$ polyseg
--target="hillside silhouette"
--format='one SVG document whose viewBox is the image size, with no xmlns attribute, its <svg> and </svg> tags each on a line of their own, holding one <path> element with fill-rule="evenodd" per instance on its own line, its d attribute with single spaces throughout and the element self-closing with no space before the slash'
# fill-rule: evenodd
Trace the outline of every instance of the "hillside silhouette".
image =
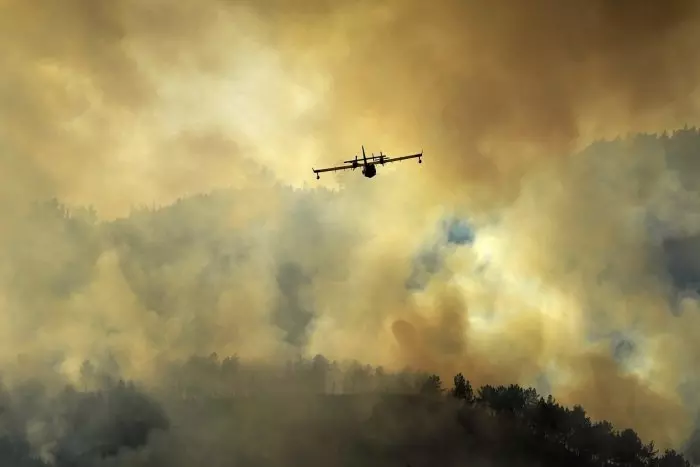
<svg viewBox="0 0 700 467">
<path fill-rule="evenodd" d="M 308 360 L 297 356 L 304 354 L 319 313 L 307 298 L 319 270 L 330 271 L 339 282 L 348 277 L 330 261 L 321 267 L 304 263 L 304 252 L 344 247 L 338 254 L 346 255 L 364 239 L 319 218 L 313 204 L 338 199 L 338 193 L 320 191 L 309 196 L 287 187 L 279 187 L 283 208 L 294 213 L 270 228 L 264 214 L 250 217 L 245 209 L 255 194 L 224 190 L 184 198 L 169 206 L 136 208 L 128 217 L 102 222 L 91 207 L 69 208 L 57 199 L 36 203 L 26 217 L 4 229 L 2 239 L 14 248 L 3 251 L 3 264 L 8 271 L 5 301 L 23 312 L 12 330 L 28 342 L 37 335 L 37 322 L 46 323 L 47 355 L 19 355 L 17 369 L 3 369 L 16 377 L 0 394 L 0 465 L 57 467 L 234 465 L 247 466 L 548 466 L 687 466 L 700 461 L 696 431 L 687 434 L 688 442 L 673 449 L 660 449 L 632 429 L 588 416 L 584 406 L 562 406 L 554 395 L 519 384 L 472 386 L 469 361 L 464 361 L 464 374 L 448 375 L 420 363 L 402 373 L 355 362 L 337 362 L 320 355 Z M 700 130 L 688 128 L 665 134 L 642 134 L 593 144 L 576 157 L 600 159 L 663 153 L 666 169 L 686 191 L 700 193 Z M 683 230 L 667 231 L 662 218 L 648 221 L 659 241 L 660 274 L 669 280 L 669 300 L 700 293 L 700 236 Z M 64 340 L 79 343 L 83 324 L 110 345 L 84 347 L 99 354 L 80 368 L 81 385 L 69 385 L 55 376 L 55 368 L 70 359 L 53 340 L 57 314 L 68 301 L 74 308 Z M 224 359 L 206 350 L 232 342 L 242 346 L 274 341 L 275 363 L 261 363 L 253 351 L 248 358 L 223 350 Z M 158 371 L 143 371 L 143 381 L 125 377 L 133 346 L 144 350 Z M 257 314 L 258 298 L 273 290 L 270 316 Z M 445 234 L 454 244 L 468 245 L 473 236 L 469 231 Z M 270 280 L 258 295 L 251 268 Z M 262 244 L 264 229 L 276 229 L 282 240 Z M 221 215 L 241 211 L 249 229 Z M 632 344 L 622 342 L 615 347 L 616 357 L 632 352 Z M 184 361 L 162 357 L 173 348 L 179 357 L 199 354 Z M 432 264 L 420 273 L 427 277 L 439 266 Z M 635 177 L 649 177 L 642 162 Z M 697 392 L 690 377 L 686 393 Z M 92 316 L 97 309 L 110 319 Z"/>
<path fill-rule="evenodd" d="M 435 465 L 612 466 L 686 467 L 692 465 L 682 454 L 670 448 L 659 452 L 652 441 L 644 444 L 633 429 L 612 426 L 608 421 L 592 421 L 581 406 L 564 407 L 551 395 L 543 397 L 534 389 L 517 385 L 473 387 L 464 374 L 455 375 L 451 384 L 444 384 L 439 376 L 418 372 L 392 373 L 355 362 L 330 362 L 322 356 L 290 361 L 284 366 L 263 366 L 242 362 L 234 356 L 221 359 L 215 353 L 207 357 L 192 357 L 180 367 L 172 367 L 170 376 L 163 379 L 160 387 L 148 390 L 95 372 L 88 361 L 83 366 L 83 388 L 67 387 L 47 402 L 59 409 L 45 421 L 56 434 L 55 444 L 45 447 L 46 460 L 37 459 L 21 426 L 42 419 L 41 409 L 34 405 L 42 395 L 41 387 L 31 383 L 4 397 L 3 409 L 16 423 L 0 437 L 0 460 L 3 465 L 77 467 L 100 465 L 190 465 L 206 461 L 219 465 L 264 466 L 431 466 Z M 89 389 L 101 377 L 100 389 Z"/>
<path fill-rule="evenodd" d="M 633 429 L 613 426 L 607 420 L 592 421 L 582 406 L 564 407 L 551 395 L 544 397 L 534 389 L 514 384 L 474 388 L 462 373 L 455 375 L 450 385 L 442 382 L 439 376 L 417 372 L 391 373 L 354 362 L 342 366 L 319 355 L 312 359 L 289 362 L 283 372 L 263 372 L 240 363 L 235 357 L 221 360 L 214 354 L 206 358 L 193 358 L 186 364 L 198 370 L 181 372 L 192 377 L 187 382 L 180 380 L 183 396 L 199 407 L 207 406 L 204 401 L 218 399 L 221 408 L 242 418 L 259 416 L 260 406 L 279 422 L 288 417 L 295 420 L 295 415 L 279 415 L 283 412 L 313 413 L 313 407 L 322 412 L 316 415 L 316 423 L 332 425 L 327 431 L 317 426 L 317 440 L 322 439 L 326 455 L 335 454 L 325 458 L 327 465 L 438 465 L 481 465 L 478 461 L 491 465 L 594 466 L 613 465 L 636 466 L 691 466 L 690 462 L 676 450 L 668 449 L 659 452 L 652 441 L 644 444 Z M 300 446 L 286 465 L 317 465 L 309 452 Z M 217 381 L 215 393 L 197 394 L 195 389 L 204 380 Z M 250 400 L 264 401 L 259 406 Z M 336 424 L 344 428 L 336 433 Z"/>
</svg>

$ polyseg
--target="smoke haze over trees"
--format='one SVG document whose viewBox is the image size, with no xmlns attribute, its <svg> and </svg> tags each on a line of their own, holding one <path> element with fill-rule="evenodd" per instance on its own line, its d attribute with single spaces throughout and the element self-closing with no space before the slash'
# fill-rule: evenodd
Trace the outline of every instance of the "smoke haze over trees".
<svg viewBox="0 0 700 467">
<path fill-rule="evenodd" d="M 28 382 L 3 396 L 3 435 L 0 442 L 0 460 L 5 465 L 30 466 L 160 465 L 189 466 L 205 462 L 210 465 L 274 466 L 279 465 L 468 465 L 473 462 L 489 465 L 595 466 L 604 465 L 683 467 L 692 465 L 675 449 L 658 450 L 652 441 L 644 443 L 632 428 L 617 429 L 605 420 L 591 420 L 581 406 L 563 407 L 550 395 L 543 397 L 532 387 L 486 385 L 475 390 L 463 374 L 454 375 L 452 387 L 446 387 L 439 376 L 416 372 L 391 373 L 355 362 L 339 364 L 320 357 L 290 361 L 284 366 L 249 365 L 235 357 L 219 358 L 215 353 L 207 357 L 193 357 L 176 367 L 147 395 L 133 385 L 96 372 L 89 362 L 83 364 L 81 388 L 69 386 L 49 396 L 39 382 Z"/>
<path fill-rule="evenodd" d="M 432 465 L 457 465 L 478 458 L 490 465 L 598 465 L 608 461 L 623 465 L 686 466 L 679 452 L 694 460 L 698 449 L 692 426 L 673 444 L 638 435 L 633 424 L 609 424 L 603 410 L 591 416 L 570 395 L 568 404 L 559 405 L 542 379 L 534 381 L 539 390 L 483 372 L 485 362 L 464 361 L 464 373 L 432 375 L 428 361 L 405 362 L 408 369 L 380 367 L 316 355 L 311 359 L 311 338 L 321 316 L 308 294 L 319 271 L 333 271 L 334 265 L 317 264 L 315 272 L 290 250 L 260 270 L 260 257 L 276 243 L 259 244 L 262 236 L 295 236 L 295 221 L 319 229 L 316 237 L 292 240 L 302 251 L 305 241 L 324 249 L 323 242 L 346 234 L 345 248 L 360 248 L 361 238 L 320 220 L 319 204 L 337 201 L 339 193 L 305 193 L 283 188 L 282 201 L 295 213 L 273 229 L 252 223 L 246 228 L 228 224 L 225 215 L 246 199 L 233 189 L 188 197 L 167 206 L 137 208 L 127 217 L 101 222 L 91 206 L 69 208 L 54 199 L 38 203 L 4 233 L 5 248 L 5 306 L 26 313 L 15 317 L 10 330 L 19 347 L 4 353 L 3 435 L 1 460 L 16 465 L 191 465 L 232 461 L 244 465 Z M 681 227 L 675 231 L 663 230 L 663 218 L 649 219 L 650 236 L 656 239 L 659 274 L 669 279 L 668 299 L 676 304 L 670 317 L 698 312 L 687 308 L 700 291 L 700 263 L 696 262 L 697 238 Z M 697 191 L 697 178 L 686 176 L 700 145 L 700 135 L 694 128 L 667 135 L 642 135 L 593 145 L 578 156 L 596 158 L 663 150 L 669 168 L 678 174 L 678 187 Z M 406 289 L 419 294 L 432 275 L 438 275 L 446 256 L 433 249 L 418 257 L 409 277 L 403 277 Z M 464 232 L 468 225 L 443 221 L 444 239 L 455 248 L 472 248 L 476 234 Z M 634 342 L 619 335 L 611 340 L 611 356 L 623 372 L 638 351 Z M 249 276 L 268 279 L 276 298 L 268 302 L 256 302 Z M 394 322 L 394 334 L 399 340 L 416 331 L 408 322 Z M 682 419 L 661 413 L 655 416 L 672 430 L 682 426 Z M 444 334 L 431 351 L 449 354 L 449 334 Z M 612 399 L 635 397 L 635 389 L 624 389 Z M 693 403 L 688 394 L 685 419 L 693 419 Z M 691 390 L 691 380 L 677 388 L 680 395 Z M 469 369 L 477 369 L 478 384 L 471 379 Z M 640 405 L 631 410 L 658 410 Z"/>
<path fill-rule="evenodd" d="M 431 459 L 450 466 L 475 455 L 483 465 L 556 459 L 564 463 L 643 453 L 652 440 L 661 457 L 667 448 L 700 459 L 700 339 L 700 135 L 700 4 L 695 0 L 641 1 L 463 0 L 360 0 L 351 2 L 254 0 L 0 0 L 0 394 L 0 451 L 10 465 L 104 466 L 269 464 L 396 463 L 417 467 Z M 352 158 L 363 143 L 369 152 L 399 155 L 424 149 L 423 163 L 389 164 L 371 181 L 354 172 L 315 179 L 310 169 Z M 563 412 L 547 402 L 550 394 L 572 413 L 563 417 L 577 428 L 550 426 Z M 454 398 L 444 392 L 461 372 Z M 610 436 L 600 419 L 626 434 Z M 527 407 L 510 410 L 523 397 Z"/>
</svg>

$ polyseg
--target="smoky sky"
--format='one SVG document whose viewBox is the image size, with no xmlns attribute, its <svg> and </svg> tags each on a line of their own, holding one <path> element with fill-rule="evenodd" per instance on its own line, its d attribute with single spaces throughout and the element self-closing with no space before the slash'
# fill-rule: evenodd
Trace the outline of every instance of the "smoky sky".
<svg viewBox="0 0 700 467">
<path fill-rule="evenodd" d="M 0 199 L 4 217 L 0 234 L 0 353 L 10 382 L 51 377 L 37 362 L 50 361 L 59 374 L 74 380 L 85 358 L 105 368 L 115 363 L 124 377 L 157 383 L 159 365 L 198 353 L 236 354 L 257 362 L 278 361 L 299 352 L 435 371 L 447 377 L 461 370 L 477 384 L 542 381 L 566 403 L 582 403 L 594 416 L 632 427 L 661 445 L 679 444 L 688 432 L 699 402 L 681 398 L 676 390 L 695 369 L 700 351 L 693 336 L 699 310 L 696 296 L 676 297 L 696 279 L 700 204 L 692 130 L 663 140 L 653 137 L 592 144 L 636 132 L 660 132 L 698 123 L 698 3 L 693 1 L 463 1 L 299 1 L 65 1 L 5 0 L 0 2 Z M 310 169 L 352 158 L 364 143 L 369 152 L 397 155 L 424 150 L 423 164 L 407 162 L 381 168 L 371 181 L 354 172 L 315 179 Z"/>
</svg>

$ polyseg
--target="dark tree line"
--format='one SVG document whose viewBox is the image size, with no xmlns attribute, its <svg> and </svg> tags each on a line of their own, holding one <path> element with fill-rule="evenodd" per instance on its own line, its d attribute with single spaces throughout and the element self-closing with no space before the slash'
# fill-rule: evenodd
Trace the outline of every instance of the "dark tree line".
<svg viewBox="0 0 700 467">
<path fill-rule="evenodd" d="M 163 384 L 185 399 L 258 395 L 291 394 L 341 395 L 377 393 L 400 394 L 414 394 L 419 392 L 422 382 L 426 375 L 422 372 L 406 371 L 397 373 L 387 372 L 381 367 L 375 367 L 354 361 L 341 362 L 331 361 L 320 355 L 308 359 L 300 357 L 286 362 L 283 366 L 276 365 L 250 364 L 241 360 L 236 356 L 219 357 L 215 352 L 207 356 L 193 356 L 186 361 L 169 369 L 163 379 Z"/>
<path fill-rule="evenodd" d="M 174 365 L 163 381 L 165 387 L 149 389 L 153 396 L 141 392 L 131 383 L 116 382 L 87 362 L 81 370 L 84 381 L 78 388 L 68 388 L 57 397 L 48 395 L 39 383 L 28 384 L 11 394 L 0 391 L 0 407 L 5 415 L 0 424 L 6 435 L 0 435 L 0 463 L 41 467 L 49 464 L 36 458 L 24 432 L 26 421 L 44 417 L 55 430 L 52 454 L 56 466 L 89 466 L 97 460 L 120 456 L 120 452 L 143 449 L 152 432 L 178 430 L 200 416 L 195 428 L 216 436 L 213 427 L 228 419 L 235 430 L 223 429 L 221 438 L 238 465 L 261 466 L 284 465 L 320 465 L 314 459 L 324 458 L 324 465 L 361 465 L 365 467 L 400 465 L 464 465 L 479 459 L 494 467 L 509 465 L 575 466 L 688 467 L 692 465 L 677 451 L 656 449 L 653 442 L 645 444 L 632 429 L 615 429 L 608 421 L 592 421 L 581 406 L 563 407 L 550 395 L 545 398 L 532 389 L 515 384 L 474 388 L 465 375 L 457 374 L 447 389 L 439 376 L 410 372 L 393 373 L 355 362 L 337 363 L 320 356 L 309 359 L 298 358 L 283 365 L 248 364 L 234 356 L 221 359 L 215 353 L 207 357 L 193 357 L 181 365 Z M 264 459 L 266 438 L 278 442 L 275 459 Z M 153 465 L 168 465 L 157 456 L 167 456 L 165 451 L 152 454 Z M 261 440 L 262 445 L 250 447 L 249 439 Z M 172 440 L 185 435 L 173 432 Z M 178 423 L 170 424 L 171 415 L 176 417 Z M 166 393 L 170 401 L 159 402 Z M 42 412 L 50 405 L 52 412 Z"/>
<path fill-rule="evenodd" d="M 518 446 L 518 456 L 525 454 L 534 459 L 546 460 L 554 465 L 589 466 L 601 466 L 614 465 L 619 466 L 690 467 L 690 463 L 683 455 L 672 449 L 659 452 L 652 441 L 645 445 L 633 429 L 616 430 L 608 421 L 591 422 L 583 407 L 577 405 L 572 408 L 561 406 L 551 394 L 545 399 L 532 388 L 524 388 L 516 384 L 495 386 L 485 385 L 475 391 L 469 381 L 460 373 L 454 377 L 453 386 L 448 390 L 444 389 L 439 376 L 435 375 L 429 376 L 421 387 L 421 394 L 428 396 L 447 396 L 461 403 L 458 416 L 465 429 L 475 436 L 480 436 L 479 430 L 473 426 L 475 411 L 485 411 L 496 420 L 501 432 L 507 433 L 511 443 Z"/>
<path fill-rule="evenodd" d="M 216 398 L 234 400 L 251 396 L 272 397 L 283 395 L 312 395 L 330 401 L 335 396 L 351 397 L 357 400 L 366 397 L 381 397 L 375 414 L 360 431 L 373 434 L 366 439 L 357 438 L 351 452 L 364 452 L 363 465 L 371 465 L 379 459 L 394 460 L 409 452 L 413 457 L 429 453 L 433 462 L 443 461 L 444 452 L 452 452 L 462 442 L 483 458 L 502 462 L 506 465 L 513 460 L 527 460 L 543 465 L 661 467 L 687 467 L 691 465 L 682 454 L 674 450 L 658 451 L 653 442 L 643 443 L 636 432 L 630 428 L 618 430 L 607 421 L 592 421 L 581 406 L 567 407 L 560 405 L 552 395 L 544 397 L 534 389 L 513 384 L 506 386 L 485 385 L 476 389 L 462 373 L 454 376 L 452 387 L 446 388 L 439 376 L 410 371 L 394 373 L 355 362 L 337 363 L 319 355 L 311 359 L 298 358 L 281 367 L 246 364 L 234 356 L 220 359 L 215 353 L 207 357 L 194 357 L 173 371 L 173 378 L 167 381 L 176 385 L 183 400 Z M 439 442 L 430 440 L 430 435 L 412 432 L 422 426 L 439 425 L 444 432 L 453 423 L 460 428 Z M 391 441 L 391 431 L 402 427 L 396 441 Z M 411 448 L 405 446 L 405 439 L 415 439 Z M 404 446 L 404 451 L 395 446 Z"/>
</svg>

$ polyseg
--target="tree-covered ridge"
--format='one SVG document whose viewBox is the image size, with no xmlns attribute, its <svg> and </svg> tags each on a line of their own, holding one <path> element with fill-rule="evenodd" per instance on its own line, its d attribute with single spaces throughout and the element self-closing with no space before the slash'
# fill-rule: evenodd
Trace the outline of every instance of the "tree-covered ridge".
<svg viewBox="0 0 700 467">
<path fill-rule="evenodd" d="M 288 362 L 284 368 L 246 364 L 234 356 L 221 359 L 214 353 L 208 357 L 193 357 L 163 380 L 174 386 L 179 397 L 192 402 L 213 399 L 232 400 L 265 397 L 316 397 L 358 398 L 376 396 L 380 398 L 369 417 L 361 421 L 361 435 L 352 440 L 353 449 L 364 454 L 363 465 L 393 465 L 392 443 L 404 444 L 408 435 L 418 447 L 415 455 L 420 458 L 430 452 L 436 465 L 446 460 L 443 456 L 459 456 L 464 447 L 471 455 L 508 464 L 517 461 L 528 465 L 577 466 L 623 466 L 686 467 L 692 464 L 673 448 L 659 452 L 652 440 L 645 444 L 634 430 L 627 428 L 617 429 L 608 421 L 592 421 L 582 406 L 564 407 L 552 395 L 542 396 L 534 389 L 514 384 L 474 388 L 462 373 L 455 376 L 448 388 L 437 375 L 411 371 L 394 373 L 356 362 L 339 363 L 318 355 L 312 359 L 301 358 Z M 447 431 L 451 434 L 444 440 L 432 438 L 434 434 L 424 433 L 425 426 L 431 426 L 440 433 Z M 396 457 L 407 454 L 395 452 Z"/>
<path fill-rule="evenodd" d="M 638 161 L 633 168 L 637 172 L 629 175 L 644 177 L 643 171 L 648 167 L 642 161 L 650 159 L 663 160 L 666 169 L 677 175 L 679 180 L 686 189 L 696 191 L 700 189 L 696 174 L 700 172 L 700 128 L 686 126 L 685 128 L 657 133 L 638 133 L 610 140 L 602 140 L 593 142 L 577 155 L 586 157 L 590 156 L 603 158 Z"/>
<path fill-rule="evenodd" d="M 159 387 L 149 387 L 114 379 L 86 362 L 81 370 L 82 382 L 51 395 L 39 382 L 28 382 L 12 391 L 0 391 L 0 408 L 6 416 L 0 421 L 0 464 L 23 466 L 87 467 L 97 465 L 133 466 L 198 465 L 194 463 L 170 463 L 186 454 L 196 463 L 206 456 L 242 466 L 312 465 L 325 466 L 405 466 L 452 465 L 527 466 L 575 466 L 688 467 L 692 465 L 674 449 L 658 452 L 652 441 L 645 445 L 632 429 L 616 429 L 607 421 L 591 421 L 582 406 L 563 407 L 550 395 L 543 397 L 534 389 L 517 385 L 473 387 L 467 378 L 459 373 L 446 388 L 439 376 L 410 371 L 394 373 L 355 362 L 331 362 L 319 355 L 311 359 L 298 358 L 283 365 L 262 365 L 242 361 L 235 356 L 221 359 L 214 353 L 208 357 L 193 357 L 180 365 L 173 365 Z M 30 438 L 24 427 L 38 423 L 43 425 L 43 459 L 37 458 L 37 438 Z M 226 452 L 212 452 L 225 444 Z"/>
<path fill-rule="evenodd" d="M 128 218 L 101 223 L 92 209 L 69 209 L 56 200 L 36 204 L 30 216 L 4 228 L 0 238 L 11 247 L 0 249 L 0 272 L 6 283 L 5 300 L 19 311 L 13 332 L 29 341 L 37 337 L 37 325 L 51 331 L 57 311 L 50 305 L 83 293 L 95 278 L 98 260 L 106 253 L 115 254 L 123 280 L 143 308 L 165 320 L 174 315 L 189 317 L 178 341 L 169 342 L 174 347 L 206 349 L 213 347 L 207 336 L 216 335 L 217 322 L 208 315 L 224 293 L 242 293 L 246 286 L 238 282 L 262 251 L 276 245 L 275 235 L 288 238 L 298 231 L 291 222 L 303 223 L 303 233 L 312 228 L 314 236 L 293 238 L 288 244 L 301 250 L 296 256 L 281 249 L 267 272 L 277 278 L 279 304 L 270 316 L 271 324 L 285 331 L 288 343 L 303 349 L 305 324 L 313 320 L 314 311 L 301 301 L 310 274 L 333 271 L 330 267 L 311 269 L 304 264 L 304 247 L 321 248 L 324 242 L 343 244 L 347 252 L 357 240 L 352 232 L 332 230 L 334 224 L 315 219 L 323 210 L 313 211 L 314 203 L 333 194 L 300 193 L 282 187 L 284 201 L 305 216 L 290 216 L 287 224 L 267 226 L 263 215 L 236 226 L 228 222 L 226 214 L 250 201 L 246 193 L 220 192 L 189 197 L 165 207 L 136 209 Z M 215 356 L 194 358 L 182 366 L 168 367 L 160 396 L 182 406 L 208 404 L 236 405 L 237 401 L 260 397 L 283 401 L 275 406 L 280 412 L 310 394 L 333 401 L 383 395 L 371 418 L 357 421 L 347 412 L 342 422 L 356 427 L 353 435 L 335 434 L 337 442 L 363 461 L 353 465 L 406 465 L 400 458 L 410 451 L 430 465 L 439 464 L 445 450 L 457 458 L 480 456 L 485 459 L 503 459 L 504 464 L 527 459 L 546 465 L 688 465 L 681 455 L 673 451 L 655 452 L 653 445 L 645 445 L 632 430 L 616 431 L 608 422 L 592 422 L 581 407 L 563 408 L 552 398 L 519 386 L 473 388 L 460 376 L 451 388 L 444 388 L 439 378 L 415 372 L 392 373 L 365 365 L 332 363 L 322 357 L 290 361 L 283 371 L 275 366 L 242 364 L 235 356 L 220 360 Z M 664 161 L 666 170 L 674 173 L 688 191 L 700 192 L 700 131 L 692 127 L 667 134 L 634 135 L 628 138 L 594 143 L 581 154 L 602 158 L 625 155 Z M 672 255 L 669 270 L 679 288 L 698 285 L 698 263 L 685 246 Z M 0 439 L 0 460 L 19 443 Z M 128 334 L 134 330 L 110 323 L 109 334 Z M 265 229 L 275 230 L 262 246 L 258 234 Z M 251 425 L 265 431 L 265 424 L 256 418 Z M 332 433 L 332 428 L 319 423 L 317 430 Z M 440 437 L 425 427 L 449 433 Z M 115 447 L 99 447 L 98 451 L 115 452 Z M 239 465 L 275 465 L 251 462 Z M 50 358 L 61 361 L 59 351 Z M 646 171 L 644 163 L 633 168 Z M 418 440 L 412 449 L 408 440 Z M 686 457 L 698 458 L 688 450 Z"/>
<path fill-rule="evenodd" d="M 594 422 L 587 416 L 584 408 L 579 405 L 570 408 L 560 405 L 551 394 L 546 399 L 538 394 L 534 388 L 524 388 L 516 384 L 495 386 L 489 385 L 482 386 L 474 393 L 470 383 L 461 373 L 454 377 L 453 387 L 444 392 L 464 402 L 462 409 L 468 411 L 476 407 L 487 409 L 505 425 L 513 437 L 524 443 L 523 448 L 530 456 L 544 458 L 560 465 L 582 465 L 669 466 L 690 466 L 689 462 L 680 454 L 671 448 L 660 453 L 655 449 L 653 440 L 644 445 L 635 431 L 629 428 L 617 430 L 606 420 Z M 433 375 L 429 379 L 423 390 L 436 394 L 443 393 L 440 377 Z"/>
</svg>

